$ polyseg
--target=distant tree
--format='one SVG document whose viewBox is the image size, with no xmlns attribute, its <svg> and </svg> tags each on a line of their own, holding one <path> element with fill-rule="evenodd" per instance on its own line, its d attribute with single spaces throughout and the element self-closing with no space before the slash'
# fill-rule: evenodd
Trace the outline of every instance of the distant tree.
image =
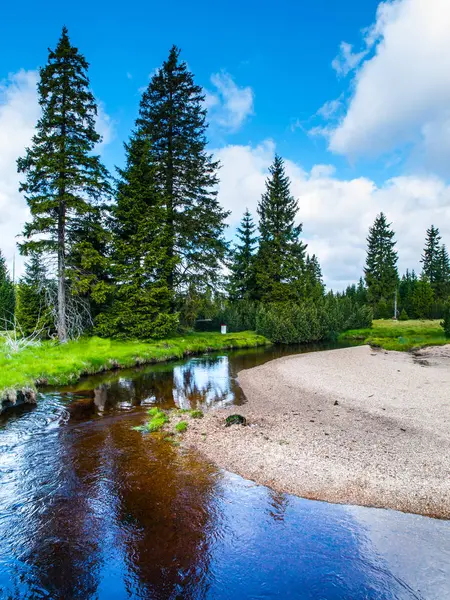
<svg viewBox="0 0 450 600">
<path fill-rule="evenodd" d="M 237 230 L 237 242 L 231 256 L 229 284 L 229 295 L 232 300 L 245 299 L 253 299 L 256 293 L 255 268 L 255 262 L 254 257 L 257 240 L 255 233 L 256 229 L 252 216 L 247 208 L 241 222 L 240 226 Z"/>
<path fill-rule="evenodd" d="M 404 310 L 408 314 L 410 318 L 414 318 L 415 316 L 413 304 L 413 300 L 414 292 L 417 282 L 417 277 L 413 269 L 412 271 L 407 270 L 405 274 L 402 277 L 399 283 L 399 298 L 398 296 L 400 311 Z"/>
<path fill-rule="evenodd" d="M 444 335 L 445 333 L 446 338 L 450 338 L 450 302 L 447 302 L 445 306 L 443 320 L 441 323 L 441 326 L 444 330 Z"/>
<path fill-rule="evenodd" d="M 17 288 L 16 322 L 20 331 L 27 336 L 42 330 L 42 337 L 44 337 L 54 330 L 54 320 L 51 309 L 48 305 L 47 287 L 53 283 L 48 281 L 46 270 L 38 254 L 31 254 L 30 260 L 25 264 L 25 273 Z"/>
<path fill-rule="evenodd" d="M 306 257 L 304 272 L 305 284 L 304 296 L 308 298 L 316 299 L 323 296 L 324 292 L 324 287 L 321 268 L 318 258 L 314 253 L 311 257 L 308 253 Z"/>
<path fill-rule="evenodd" d="M 216 185 L 218 181 L 217 172 L 219 165 L 206 150 L 206 112 L 202 88 L 195 84 L 185 62 L 180 60 L 180 50 L 173 45 L 168 58 L 153 76 L 147 89 L 142 96 L 136 127 L 136 135 L 149 138 L 151 159 L 155 169 L 155 189 L 164 199 L 166 209 L 165 222 L 169 262 L 172 266 L 168 275 L 168 286 L 171 293 L 186 292 L 193 283 L 198 291 L 211 286 L 216 286 L 223 278 L 222 265 L 227 254 L 227 245 L 224 238 L 225 220 L 228 215 L 218 203 Z M 173 304 L 172 313 L 177 307 Z"/>
<path fill-rule="evenodd" d="M 409 318 L 407 313 L 404 308 L 403 308 L 400 313 L 399 317 L 397 318 L 401 321 L 407 321 Z"/>
<path fill-rule="evenodd" d="M 149 139 L 136 134 L 125 147 L 127 159 L 125 168 L 119 171 L 119 179 L 117 189 L 117 203 L 113 208 L 113 234 L 112 271 L 115 283 L 115 290 L 110 308 L 102 313 L 96 319 L 98 332 L 103 335 L 137 338 L 161 338 L 174 332 L 178 324 L 178 316 L 170 312 L 174 293 L 167 284 L 175 259 L 170 253 L 170 243 L 166 218 L 167 208 L 164 202 L 164 197 L 155 183 L 155 166 L 152 161 Z"/>
<path fill-rule="evenodd" d="M 356 299 L 359 304 L 367 304 L 368 302 L 368 296 L 367 289 L 365 285 L 364 279 L 361 277 L 359 280 L 358 285 L 356 289 Z"/>
<path fill-rule="evenodd" d="M 441 248 L 440 243 L 441 237 L 439 233 L 439 229 L 432 225 L 428 230 L 427 228 L 425 246 L 421 261 L 423 265 L 422 276 L 429 281 L 434 290 L 439 279 L 440 265 L 440 254 Z"/>
<path fill-rule="evenodd" d="M 376 306 L 381 302 L 389 306 L 392 302 L 398 282 L 397 262 L 398 258 L 395 249 L 395 234 L 383 213 L 380 213 L 376 218 L 374 224 L 369 231 L 369 235 L 367 239 L 368 245 L 365 271 L 365 278 L 368 294 L 368 300 L 374 307 L 377 313 Z"/>
<path fill-rule="evenodd" d="M 58 286 L 57 301 L 58 314 L 57 331 L 60 341 L 67 341 L 69 334 L 68 311 L 68 282 L 85 258 L 72 259 L 75 246 L 86 258 L 86 270 L 96 251 L 87 237 L 79 238 L 86 230 L 86 219 L 92 223 L 99 222 L 103 199 L 110 191 L 107 171 L 93 151 L 102 138 L 95 130 L 97 108 L 94 97 L 89 89 L 88 64 L 77 48 L 71 45 L 65 26 L 55 51 L 50 50 L 47 65 L 40 70 L 38 92 L 42 115 L 37 124 L 31 147 L 27 149 L 25 157 L 18 159 L 18 170 L 26 176 L 19 190 L 25 193 L 32 219 L 24 227 L 25 242 L 21 246 L 22 253 L 26 255 L 33 253 L 50 255 L 56 257 Z M 87 273 L 80 271 L 76 276 L 79 286 Z"/>
<path fill-rule="evenodd" d="M 259 293 L 262 301 L 279 301 L 299 299 L 303 294 L 306 245 L 300 239 L 302 224 L 295 224 L 298 208 L 297 200 L 290 193 L 290 181 L 285 172 L 283 160 L 277 155 L 269 170 L 270 174 L 266 182 L 266 190 L 262 196 L 257 209 L 259 217 L 260 242 L 256 260 L 256 279 Z"/>
<path fill-rule="evenodd" d="M 450 295 L 450 259 L 445 245 L 442 245 L 439 250 L 437 261 L 436 278 L 434 289 L 437 300 L 447 300 Z"/>
<path fill-rule="evenodd" d="M 5 259 L 0 249 L 0 330 L 9 328 L 14 320 L 15 306 L 15 294 L 14 285 L 10 277 L 7 267 Z"/>
<path fill-rule="evenodd" d="M 425 277 L 416 283 L 413 294 L 412 303 L 415 316 L 420 319 L 430 318 L 434 299 L 434 293 L 430 283 Z"/>
</svg>

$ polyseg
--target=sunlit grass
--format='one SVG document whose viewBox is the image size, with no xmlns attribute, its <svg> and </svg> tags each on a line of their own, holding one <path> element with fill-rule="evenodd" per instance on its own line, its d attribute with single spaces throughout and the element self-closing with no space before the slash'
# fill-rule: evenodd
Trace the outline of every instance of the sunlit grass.
<svg viewBox="0 0 450 600">
<path fill-rule="evenodd" d="M 6 390 L 26 388 L 41 384 L 64 385 L 73 383 L 84 375 L 97 373 L 117 368 L 125 368 L 148 363 L 154 363 L 183 358 L 184 356 L 217 350 L 252 347 L 269 344 L 267 339 L 252 332 L 243 332 L 223 335 L 219 333 L 193 333 L 169 339 L 151 342 L 129 341 L 117 341 L 95 337 L 85 338 L 62 345 L 51 342 L 44 342 L 40 347 L 31 347 L 14 354 L 8 354 L 7 349 L 0 343 L 0 397 Z"/>
<path fill-rule="evenodd" d="M 444 345 L 449 343 L 445 336 L 439 320 L 412 320 L 404 321 L 382 320 L 374 320 L 372 328 L 355 330 L 351 330 L 343 333 L 338 337 L 342 341 L 356 341 L 360 340 L 365 343 L 375 347 L 381 347 L 387 350 L 406 351 L 427 346 L 436 345 Z"/>
</svg>

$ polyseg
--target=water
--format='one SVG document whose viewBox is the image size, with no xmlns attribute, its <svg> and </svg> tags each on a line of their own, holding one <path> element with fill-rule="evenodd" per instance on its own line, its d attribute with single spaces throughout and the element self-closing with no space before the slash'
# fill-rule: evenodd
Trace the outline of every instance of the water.
<svg viewBox="0 0 450 600">
<path fill-rule="evenodd" d="M 186 452 L 131 429 L 143 421 L 149 405 L 209 408 L 246 401 L 236 381 L 236 371 L 300 349 L 278 348 L 199 357 L 182 362 L 112 373 L 87 379 L 66 390 L 46 390 L 36 407 L 3 414 L 0 423 L 0 598 L 13 600 L 208 599 L 241 599 L 294 598 L 319 600 L 394 599 L 422 598 L 443 600 L 450 597 L 450 523 L 396 512 L 314 502 L 271 491 L 206 463 L 194 452 Z"/>
</svg>

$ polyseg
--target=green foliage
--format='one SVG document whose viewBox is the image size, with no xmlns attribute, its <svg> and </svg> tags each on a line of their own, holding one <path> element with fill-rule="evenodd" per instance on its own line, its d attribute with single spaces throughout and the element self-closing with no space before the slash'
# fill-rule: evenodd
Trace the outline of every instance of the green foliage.
<svg viewBox="0 0 450 600">
<path fill-rule="evenodd" d="M 440 243 L 441 237 L 439 233 L 439 229 L 432 225 L 428 230 L 427 228 L 425 247 L 421 260 L 423 267 L 422 276 L 434 287 L 439 278 L 440 262 Z"/>
<path fill-rule="evenodd" d="M 54 284 L 48 281 L 45 267 L 44 267 L 38 254 L 33 253 L 30 260 L 25 264 L 25 275 L 21 280 L 17 288 L 17 296 L 16 319 L 20 331 L 27 336 L 39 331 L 42 331 L 41 337 L 48 337 L 54 330 L 54 319 L 50 308 L 47 303 L 46 292 L 46 287 Z"/>
<path fill-rule="evenodd" d="M 409 319 L 408 315 L 405 309 L 403 308 L 398 318 L 400 322 L 401 321 L 408 321 Z"/>
<path fill-rule="evenodd" d="M 164 412 L 159 409 L 156 409 L 152 416 L 152 418 L 145 426 L 145 430 L 149 432 L 155 432 L 160 431 L 169 420 L 168 416 Z"/>
<path fill-rule="evenodd" d="M 266 182 L 266 191 L 262 196 L 257 209 L 259 217 L 260 242 L 255 262 L 257 290 L 259 298 L 264 302 L 294 301 L 302 297 L 304 290 L 305 245 L 300 240 L 302 225 L 295 225 L 298 208 L 297 200 L 290 194 L 290 179 L 286 176 L 282 157 L 276 156 L 274 162 L 270 168 L 270 175 Z"/>
<path fill-rule="evenodd" d="M 70 279 L 74 282 L 73 286 L 86 292 L 95 287 L 95 278 L 90 267 L 97 264 L 99 244 L 92 240 L 95 231 L 101 233 L 103 199 L 110 194 L 107 171 L 93 151 L 102 138 L 95 130 L 97 108 L 94 97 L 90 90 L 87 74 L 88 64 L 77 48 L 71 45 L 65 26 L 55 51 L 50 50 L 47 65 L 40 70 L 40 80 L 38 84 L 39 103 L 42 110 L 42 116 L 38 122 L 31 147 L 27 148 L 25 157 L 18 159 L 18 170 L 26 176 L 19 189 L 24 192 L 31 214 L 31 220 L 25 226 L 23 234 L 26 240 L 20 247 L 23 254 L 27 255 L 32 252 L 57 256 L 59 281 L 58 306 L 58 334 L 64 342 L 68 336 L 67 291 Z M 94 223 L 98 225 L 94 230 L 89 226 Z"/>
<path fill-rule="evenodd" d="M 185 421 L 179 421 L 175 426 L 175 430 L 179 433 L 183 433 L 187 430 L 188 426 L 188 423 Z"/>
<path fill-rule="evenodd" d="M 251 216 L 250 212 L 246 209 L 240 226 L 237 230 L 237 237 L 240 243 L 237 243 L 233 252 L 230 267 L 231 272 L 228 285 L 230 300 L 252 299 L 256 297 L 256 284 L 255 261 L 254 255 L 257 239 L 255 235 L 256 227 Z"/>
<path fill-rule="evenodd" d="M 173 45 L 168 58 L 153 76 L 147 89 L 142 96 L 135 132 L 137 136 L 149 139 L 152 162 L 155 166 L 155 185 L 165 203 L 169 262 L 174 257 L 168 279 L 168 286 L 171 291 L 178 291 L 188 288 L 192 282 L 198 291 L 217 284 L 222 276 L 222 264 L 228 251 L 224 236 L 225 220 L 228 214 L 218 203 L 216 189 L 218 164 L 206 150 L 206 113 L 202 88 L 196 84 L 184 61 L 180 61 L 178 48 Z"/>
<path fill-rule="evenodd" d="M 234 425 L 241 425 L 245 426 L 247 422 L 245 417 L 241 415 L 237 414 L 233 414 L 226 417 L 225 422 L 226 427 L 228 427 Z"/>
<path fill-rule="evenodd" d="M 134 135 L 126 146 L 127 160 L 125 169 L 119 171 L 120 178 L 117 188 L 117 203 L 112 210 L 113 245 L 111 271 L 115 285 L 110 307 L 96 317 L 96 332 L 102 336 L 141 339 L 162 338 L 174 333 L 178 325 L 178 315 L 172 313 L 174 295 L 167 282 L 176 259 L 170 256 L 169 242 L 165 223 L 167 213 L 163 198 L 156 185 L 156 171 L 152 161 L 148 139 Z"/>
<path fill-rule="evenodd" d="M 367 240 L 368 245 L 367 252 L 366 265 L 364 269 L 369 301 L 375 309 L 375 313 L 385 316 L 393 299 L 398 281 L 397 261 L 398 259 L 395 249 L 395 234 L 388 223 L 384 214 L 380 213 L 376 218 L 373 226 L 370 228 Z M 381 303 L 383 303 L 380 309 L 376 307 Z"/>
<path fill-rule="evenodd" d="M 204 414 L 201 410 L 196 409 L 189 411 L 191 418 L 198 419 L 203 418 Z"/>
<path fill-rule="evenodd" d="M 9 329 L 14 321 L 15 306 L 16 302 L 14 286 L 9 275 L 4 256 L 0 249 L 0 330 L 5 329 Z"/>
<path fill-rule="evenodd" d="M 229 332 L 252 330 L 256 330 L 256 319 L 259 306 L 258 302 L 246 300 L 239 300 L 241 301 L 227 302 L 222 309 L 218 312 L 213 321 L 212 325 L 216 331 L 222 324 L 226 324 Z"/>
<path fill-rule="evenodd" d="M 430 318 L 434 299 L 434 293 L 431 284 L 426 280 L 418 280 L 415 285 L 412 300 L 412 305 L 415 317 L 421 319 Z"/>
<path fill-rule="evenodd" d="M 305 343 L 334 338 L 339 332 L 349 328 L 370 326 L 372 319 L 371 309 L 366 306 L 360 306 L 348 298 L 339 298 L 331 294 L 317 303 L 307 299 L 301 303 L 277 303 L 262 305 L 257 312 L 256 331 L 276 343 Z"/>
<path fill-rule="evenodd" d="M 374 320 L 372 328 L 364 328 L 347 331 L 341 334 L 338 339 L 341 341 L 359 341 L 388 350 L 405 351 L 431 345 L 443 345 L 447 343 L 445 336 L 438 320 L 428 320 L 422 321 L 414 320 L 404 321 L 382 320 Z"/>
<path fill-rule="evenodd" d="M 448 304 L 447 302 L 444 312 L 444 316 L 443 320 L 440 325 L 443 328 L 446 339 L 450 339 L 450 301 Z"/>
<path fill-rule="evenodd" d="M 154 342 L 122 341 L 98 338 L 85 338 L 60 345 L 53 342 L 44 342 L 38 347 L 29 347 L 10 357 L 0 343 L 0 397 L 6 389 L 20 389 L 44 382 L 53 385 L 63 385 L 75 382 L 82 376 L 117 368 L 125 368 L 147 363 L 157 363 L 175 359 L 180 359 L 187 355 L 225 349 L 235 349 L 262 346 L 269 343 L 267 339 L 252 332 L 244 332 L 224 335 L 217 333 L 190 334 Z"/>
</svg>

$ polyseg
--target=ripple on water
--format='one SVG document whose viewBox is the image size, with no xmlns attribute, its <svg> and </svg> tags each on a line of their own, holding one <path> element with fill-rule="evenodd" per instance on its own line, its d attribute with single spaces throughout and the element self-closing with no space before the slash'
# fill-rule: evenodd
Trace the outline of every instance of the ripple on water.
<svg viewBox="0 0 450 600">
<path fill-rule="evenodd" d="M 130 428 L 144 418 L 146 399 L 167 406 L 205 407 L 243 401 L 235 376 L 238 369 L 269 357 L 265 350 L 259 358 L 255 353 L 236 353 L 236 360 L 227 356 L 209 357 L 96 378 L 92 390 L 87 380 L 68 395 L 55 392 L 40 395 L 37 407 L 24 409 L 2 421 L 0 428 L 0 597 L 17 600 L 47 598 L 54 600 L 79 599 L 165 598 L 213 599 L 280 598 L 344 600 L 443 599 L 450 596 L 450 523 L 382 510 L 331 505 L 281 494 L 217 469 L 193 452 L 184 452 Z"/>
</svg>

